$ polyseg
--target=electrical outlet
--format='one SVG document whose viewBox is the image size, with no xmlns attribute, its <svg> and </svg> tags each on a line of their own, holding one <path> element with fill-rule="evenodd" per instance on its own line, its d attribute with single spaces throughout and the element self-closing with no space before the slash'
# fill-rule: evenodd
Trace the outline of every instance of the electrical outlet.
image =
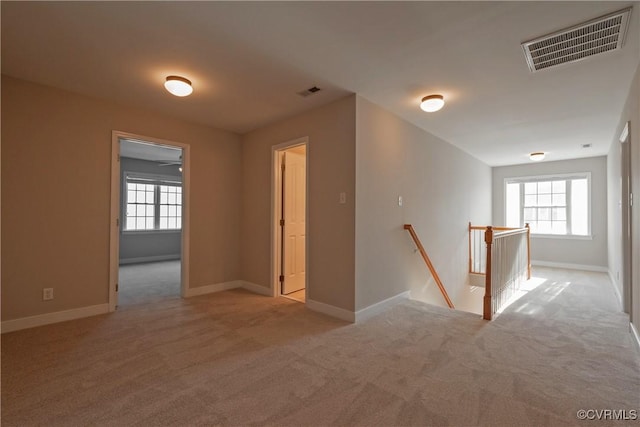
<svg viewBox="0 0 640 427">
<path fill-rule="evenodd" d="M 54 298 L 53 289 L 54 288 L 43 288 L 43 299 L 44 301 L 51 300 Z"/>
<path fill-rule="evenodd" d="M 346 202 L 346 194 L 345 192 L 341 192 L 339 195 L 339 203 L 341 204 L 345 204 Z"/>
</svg>

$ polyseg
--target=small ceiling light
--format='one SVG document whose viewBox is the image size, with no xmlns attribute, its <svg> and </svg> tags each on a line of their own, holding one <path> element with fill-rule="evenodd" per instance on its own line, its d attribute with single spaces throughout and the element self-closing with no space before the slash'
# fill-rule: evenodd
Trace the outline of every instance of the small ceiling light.
<svg viewBox="0 0 640 427">
<path fill-rule="evenodd" d="M 422 100 L 420 106 L 421 109 L 426 112 L 434 112 L 440 110 L 444 105 L 444 99 L 442 95 L 433 94 L 433 95 L 425 96 Z"/>
<path fill-rule="evenodd" d="M 164 85 L 167 91 L 176 96 L 182 97 L 190 95 L 194 91 L 191 85 L 191 81 L 185 78 L 178 76 L 168 76 L 165 81 Z"/>
<path fill-rule="evenodd" d="M 534 153 L 530 153 L 529 158 L 530 156 L 530 160 L 535 161 L 540 161 L 544 159 L 545 157 L 545 153 L 543 152 L 532 152 Z"/>
</svg>

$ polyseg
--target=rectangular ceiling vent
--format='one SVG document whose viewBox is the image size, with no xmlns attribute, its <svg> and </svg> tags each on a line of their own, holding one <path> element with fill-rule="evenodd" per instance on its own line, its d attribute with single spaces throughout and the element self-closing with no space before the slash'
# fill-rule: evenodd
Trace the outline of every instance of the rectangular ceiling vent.
<svg viewBox="0 0 640 427">
<path fill-rule="evenodd" d="M 530 71 L 534 72 L 563 64 L 579 61 L 588 57 L 607 52 L 621 49 L 624 43 L 632 7 L 603 16 L 581 24 L 526 42 L 522 43 L 525 55 Z"/>
<path fill-rule="evenodd" d="M 297 92 L 299 96 L 306 97 L 312 95 L 320 91 L 321 89 L 316 86 L 314 86 L 312 87 L 299 92 Z"/>
</svg>

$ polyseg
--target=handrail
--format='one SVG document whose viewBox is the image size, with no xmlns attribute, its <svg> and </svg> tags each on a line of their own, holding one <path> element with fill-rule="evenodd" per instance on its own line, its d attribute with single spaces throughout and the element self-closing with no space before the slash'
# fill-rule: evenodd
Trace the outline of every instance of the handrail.
<svg viewBox="0 0 640 427">
<path fill-rule="evenodd" d="M 409 231 L 409 232 L 424 260 L 432 275 L 444 298 L 451 309 L 455 308 L 434 267 L 426 252 L 417 235 L 414 229 L 411 224 L 405 224 L 404 229 Z"/>
<path fill-rule="evenodd" d="M 469 257 L 468 266 L 468 270 L 470 274 L 475 274 L 486 275 L 486 265 L 484 264 L 485 258 L 484 253 L 487 247 L 486 246 L 483 233 L 486 231 L 488 226 L 480 226 L 474 225 L 470 222 L 468 223 L 469 243 L 468 253 Z M 510 232 L 519 233 L 520 228 L 497 226 L 490 226 L 494 233 L 494 237 L 499 234 L 495 232 L 499 232 L 501 237 L 503 232 L 507 233 Z M 528 242 L 528 259 L 530 259 L 530 246 Z M 530 266 L 529 268 L 529 276 L 530 274 Z"/>
</svg>

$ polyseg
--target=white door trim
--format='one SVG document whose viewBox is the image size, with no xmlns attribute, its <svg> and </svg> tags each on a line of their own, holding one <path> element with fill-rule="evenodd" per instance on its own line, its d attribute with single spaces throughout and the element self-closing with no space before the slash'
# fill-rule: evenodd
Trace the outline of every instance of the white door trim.
<svg viewBox="0 0 640 427">
<path fill-rule="evenodd" d="M 272 239 L 271 262 L 271 293 L 273 297 L 277 297 L 281 295 L 281 291 L 279 279 L 281 258 L 280 249 L 281 241 L 279 220 L 279 216 L 281 197 L 280 190 L 282 176 L 281 173 L 281 152 L 287 149 L 302 145 L 306 145 L 306 178 L 305 205 L 305 235 L 307 236 L 305 240 L 305 286 L 307 298 L 309 294 L 309 203 L 309 171 L 310 145 L 308 136 L 307 136 L 272 146 L 272 184 L 271 189 L 272 195 L 271 199 L 272 203 L 271 210 L 271 235 Z"/>
<path fill-rule="evenodd" d="M 146 143 L 176 147 L 182 149 L 182 168 L 183 196 L 181 266 L 181 296 L 185 297 L 189 284 L 189 256 L 190 216 L 190 148 L 188 144 L 113 130 L 112 135 L 111 176 L 110 225 L 109 298 L 109 312 L 116 311 L 117 300 L 116 285 L 118 281 L 120 225 L 120 196 L 121 182 L 119 157 L 120 153 L 119 139 L 131 139 Z"/>
</svg>

